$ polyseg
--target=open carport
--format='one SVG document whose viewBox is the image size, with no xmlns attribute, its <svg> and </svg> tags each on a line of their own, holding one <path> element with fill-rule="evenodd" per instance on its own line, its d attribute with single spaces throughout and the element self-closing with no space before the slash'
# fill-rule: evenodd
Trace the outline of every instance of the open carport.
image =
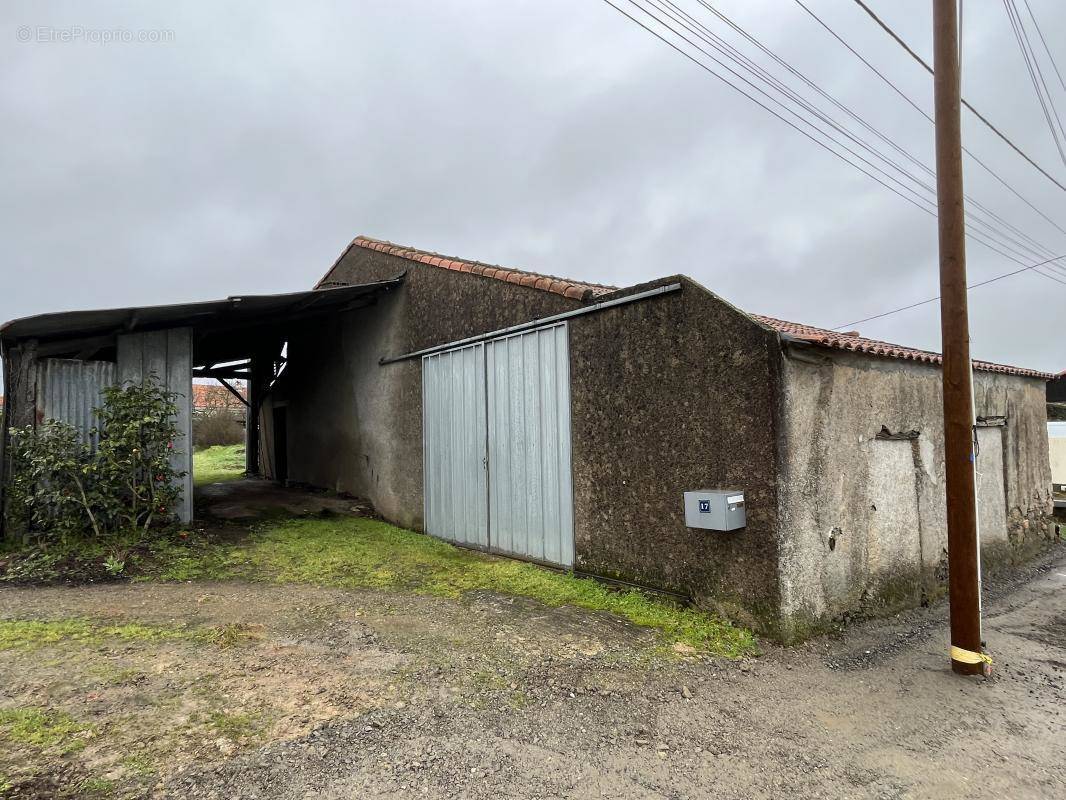
<svg viewBox="0 0 1066 800">
<path fill-rule="evenodd" d="M 3 450 L 10 428 L 33 426 L 46 419 L 57 419 L 88 433 L 102 389 L 110 385 L 141 382 L 152 376 L 178 396 L 178 426 L 185 438 L 174 447 L 173 464 L 182 473 L 183 501 L 177 513 L 183 523 L 192 518 L 191 387 L 193 378 L 240 379 L 248 381 L 250 412 L 247 427 L 247 465 L 249 474 L 259 473 L 260 407 L 286 365 L 286 345 L 290 338 L 314 327 L 322 317 L 352 313 L 369 306 L 402 283 L 402 276 L 368 283 L 285 294 L 237 296 L 215 301 L 168 305 L 53 313 L 13 320 L 0 327 L 0 354 L 3 360 L 6 410 L 0 442 L 0 494 L 10 465 Z M 5 515 L 0 513 L 0 532 Z"/>
</svg>

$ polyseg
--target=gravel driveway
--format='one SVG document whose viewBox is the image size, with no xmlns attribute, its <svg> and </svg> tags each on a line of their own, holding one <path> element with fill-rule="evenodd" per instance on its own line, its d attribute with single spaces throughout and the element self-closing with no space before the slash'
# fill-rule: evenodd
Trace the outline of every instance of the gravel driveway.
<svg viewBox="0 0 1066 800">
<path fill-rule="evenodd" d="M 663 651 L 655 635 L 609 616 L 486 594 L 452 600 L 371 592 L 241 584 L 125 584 L 82 589 L 8 589 L 0 591 L 0 616 L 10 619 L 82 618 L 100 625 L 134 621 L 163 630 L 230 632 L 217 641 L 181 636 L 161 641 L 66 641 L 38 648 L 0 651 L 0 705 L 56 708 L 92 728 L 74 750 L 63 753 L 0 741 L 0 767 L 7 770 L 10 797 L 321 798 L 425 797 L 430 798 L 566 797 L 657 798 L 973 798 L 1066 797 L 1063 676 L 1066 669 L 1066 556 L 1060 551 L 1023 581 L 999 589 L 986 606 L 986 637 L 996 661 L 992 679 L 961 679 L 948 670 L 944 607 L 852 628 L 845 637 L 817 640 L 789 650 L 764 644 L 764 656 L 737 663 Z"/>
</svg>

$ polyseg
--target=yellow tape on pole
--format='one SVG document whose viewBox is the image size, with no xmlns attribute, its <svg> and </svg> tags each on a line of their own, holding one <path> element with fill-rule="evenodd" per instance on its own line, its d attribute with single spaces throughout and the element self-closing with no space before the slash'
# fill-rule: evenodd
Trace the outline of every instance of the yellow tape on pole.
<svg viewBox="0 0 1066 800">
<path fill-rule="evenodd" d="M 988 654 L 974 652 L 952 645 L 950 651 L 950 659 L 963 663 L 973 664 L 982 663 L 992 664 L 992 659 Z"/>
</svg>

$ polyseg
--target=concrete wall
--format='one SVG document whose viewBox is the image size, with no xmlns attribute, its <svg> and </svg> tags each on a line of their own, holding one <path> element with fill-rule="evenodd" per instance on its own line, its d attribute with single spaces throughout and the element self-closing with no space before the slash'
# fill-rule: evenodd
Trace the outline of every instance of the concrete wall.
<svg viewBox="0 0 1066 800">
<path fill-rule="evenodd" d="M 625 579 L 690 595 L 699 603 L 764 630 L 774 629 L 777 613 L 775 390 L 779 360 L 778 337 L 687 278 L 667 278 L 655 284 L 682 283 L 683 290 L 571 320 L 570 326 L 574 496 L 577 567 L 588 572 Z M 746 492 L 747 528 L 732 533 L 689 529 L 684 522 L 683 491 L 732 487 Z"/>
<path fill-rule="evenodd" d="M 790 350 L 783 363 L 779 549 L 782 611 L 796 635 L 850 613 L 878 613 L 913 604 L 940 592 L 946 573 L 946 524 L 940 371 L 935 366 L 807 348 Z M 978 429 L 980 450 L 976 465 L 984 569 L 1023 559 L 1044 544 L 1050 535 L 1047 516 L 1051 511 L 1044 385 L 1040 380 L 977 371 L 974 378 L 977 416 L 1006 416 L 1005 424 Z M 891 434 L 913 434 L 914 438 L 877 439 L 883 427 Z"/>
<path fill-rule="evenodd" d="M 406 271 L 404 286 L 384 296 L 376 305 L 306 325 L 290 339 L 285 392 L 288 401 L 289 479 L 367 498 L 385 518 L 409 528 L 423 528 L 421 360 L 417 359 L 381 366 L 378 360 L 494 330 L 581 306 L 581 302 L 539 290 L 467 273 L 459 273 L 356 247 L 351 249 L 328 276 L 329 280 L 356 283 L 392 278 Z"/>
</svg>

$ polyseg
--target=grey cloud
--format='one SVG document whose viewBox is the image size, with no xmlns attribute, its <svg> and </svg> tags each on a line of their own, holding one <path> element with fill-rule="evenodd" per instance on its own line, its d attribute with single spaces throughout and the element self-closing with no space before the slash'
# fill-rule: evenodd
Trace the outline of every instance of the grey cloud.
<svg viewBox="0 0 1066 800">
<path fill-rule="evenodd" d="M 937 294 L 935 222 L 822 151 L 597 1 L 407 2 L 168 4 L 7 3 L 0 13 L 0 84 L 4 291 L 0 296 L 0 319 L 58 309 L 203 299 L 235 293 L 285 291 L 311 286 L 355 234 L 364 233 L 454 254 L 619 285 L 683 271 L 745 309 L 825 325 L 839 324 Z M 930 164 L 933 129 L 789 1 L 732 2 L 719 7 Z M 1065 366 L 1058 321 L 1066 287 L 1025 274 L 972 292 L 973 347 L 979 357 L 1056 370 Z M 966 4 L 966 94 L 1043 163 L 1054 167 L 1055 156 L 999 4 Z M 925 107 L 931 108 L 929 78 L 851 4 L 815 2 L 814 8 Z M 174 41 L 160 44 L 16 43 L 19 25 L 173 29 Z M 1050 214 L 1059 214 L 1063 197 L 968 119 L 965 130 L 970 145 Z M 1066 253 L 1066 240 L 980 171 L 968 164 L 968 186 L 975 196 L 1055 249 Z M 865 334 L 924 347 L 939 347 L 936 305 L 859 326 Z M 922 52 L 929 52 L 929 3 L 912 0 L 878 9 Z M 974 280 L 1010 270 L 1014 264 L 971 245 L 969 269 Z M 1053 44 L 1066 25 L 1066 9 L 1048 0 L 1031 0 Z"/>
</svg>

